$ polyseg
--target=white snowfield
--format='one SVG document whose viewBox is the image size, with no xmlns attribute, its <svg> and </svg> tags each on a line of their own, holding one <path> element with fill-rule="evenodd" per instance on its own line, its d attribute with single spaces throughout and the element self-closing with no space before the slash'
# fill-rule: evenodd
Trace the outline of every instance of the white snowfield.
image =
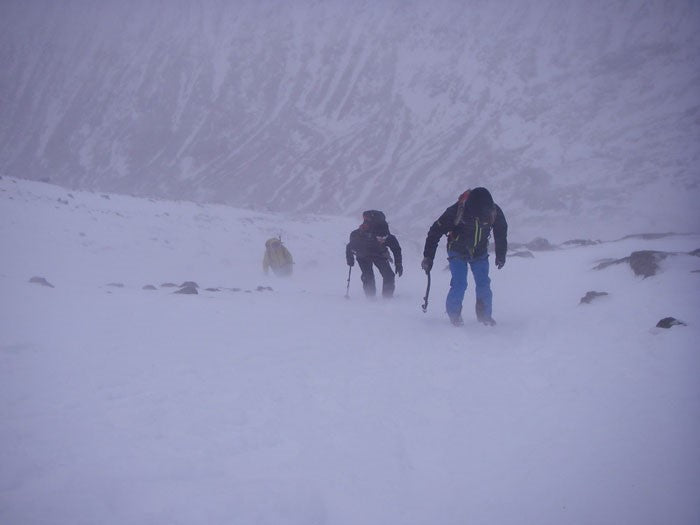
<svg viewBox="0 0 700 525">
<path fill-rule="evenodd" d="M 351 275 L 350 299 L 344 299 L 347 275 L 343 248 L 356 221 L 344 218 L 267 215 L 224 207 L 69 191 L 55 186 L 2 177 L 0 183 L 0 523 L 24 525 L 141 524 L 382 524 L 700 524 L 700 331 L 700 258 L 683 254 L 667 257 L 655 277 L 637 277 L 626 263 L 593 271 L 600 259 L 625 257 L 637 249 L 687 253 L 700 247 L 699 235 L 677 235 L 654 240 L 631 239 L 534 253 L 534 258 L 509 257 L 503 270 L 492 269 L 495 327 L 485 327 L 474 321 L 472 277 L 465 301 L 465 327 L 451 327 L 443 311 L 450 276 L 444 269 L 444 239 L 438 248 L 428 312 L 420 311 L 427 279 L 420 266 L 423 238 L 403 238 L 400 224 L 390 223 L 404 249 L 404 270 L 394 300 L 365 300 L 356 266 Z M 294 276 L 285 280 L 262 274 L 264 240 L 279 234 L 296 259 Z M 161 284 L 197 281 L 199 295 L 181 295 Z M 655 329 L 656 322 L 671 315 L 688 325 Z M 586 305 L 578 302 L 589 290 L 609 293 Z M 54 288 L 28 281 L 43 276 Z"/>
</svg>

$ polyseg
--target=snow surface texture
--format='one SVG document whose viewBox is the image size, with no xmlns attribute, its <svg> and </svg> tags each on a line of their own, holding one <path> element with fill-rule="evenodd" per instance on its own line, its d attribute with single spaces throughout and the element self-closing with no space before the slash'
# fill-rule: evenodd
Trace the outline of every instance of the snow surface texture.
<svg viewBox="0 0 700 525">
<path fill-rule="evenodd" d="M 295 217 L 249 212 L 226 207 L 69 191 L 55 186 L 0 177 L 0 287 L 0 522 L 4 524 L 348 524 L 688 524 L 700 522 L 700 400 L 699 257 L 684 254 L 698 248 L 700 235 L 625 240 L 536 252 L 529 257 L 510 256 L 504 269 L 492 272 L 497 327 L 484 327 L 473 320 L 473 285 L 465 298 L 465 327 L 451 327 L 442 309 L 450 277 L 437 258 L 428 313 L 420 311 L 426 279 L 419 267 L 422 239 L 398 235 L 405 252 L 405 271 L 393 300 L 365 300 L 355 266 L 347 301 L 344 244 L 355 221 L 319 216 Z M 286 280 L 262 274 L 264 240 L 279 233 L 297 260 L 294 275 Z M 641 279 L 624 263 L 593 271 L 601 261 L 622 259 L 638 249 L 680 253 L 661 260 L 658 275 Z M 198 283 L 199 295 L 178 295 L 161 283 Z M 657 321 L 672 315 L 688 325 L 655 329 Z M 579 305 L 588 291 L 609 293 Z M 30 279 L 43 277 L 53 288 Z"/>
<path fill-rule="evenodd" d="M 611 238 L 635 231 L 697 231 L 700 194 L 700 3 L 696 1 L 524 0 L 513 1 L 269 0 L 146 2 L 139 0 L 2 0 L 0 8 L 0 174 L 55 182 L 67 187 L 205 202 L 221 202 L 250 209 L 356 215 L 364 209 L 382 209 L 415 233 L 424 231 L 424 218 L 451 204 L 466 187 L 489 186 L 520 229 L 556 236 L 550 229 L 559 226 L 567 235 Z"/>
</svg>

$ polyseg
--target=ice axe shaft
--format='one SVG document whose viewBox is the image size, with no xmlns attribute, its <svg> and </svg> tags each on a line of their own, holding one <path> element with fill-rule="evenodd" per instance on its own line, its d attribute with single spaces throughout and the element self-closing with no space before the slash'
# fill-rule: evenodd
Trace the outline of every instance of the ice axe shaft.
<svg viewBox="0 0 700 525">
<path fill-rule="evenodd" d="M 424 302 L 421 306 L 422 309 L 424 313 L 427 312 L 429 294 L 430 292 L 431 281 L 431 277 L 430 272 L 426 272 L 427 276 L 427 285 L 426 292 L 424 298 Z"/>
<path fill-rule="evenodd" d="M 348 274 L 346 291 L 345 298 L 348 299 L 350 298 L 349 294 L 349 290 L 351 277 L 352 265 L 351 267 L 350 265 Z"/>
</svg>

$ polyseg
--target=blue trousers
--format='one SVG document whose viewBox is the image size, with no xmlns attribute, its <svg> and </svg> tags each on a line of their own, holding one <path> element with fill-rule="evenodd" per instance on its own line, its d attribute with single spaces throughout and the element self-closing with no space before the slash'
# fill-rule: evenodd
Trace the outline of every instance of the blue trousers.
<svg viewBox="0 0 700 525">
<path fill-rule="evenodd" d="M 492 292 L 490 286 L 488 254 L 472 259 L 456 252 L 448 251 L 448 258 L 451 275 L 450 289 L 446 299 L 446 311 L 451 318 L 460 316 L 462 311 L 462 305 L 467 286 L 467 278 L 468 266 L 471 268 L 475 283 L 476 301 L 476 311 L 477 319 L 490 319 L 492 315 Z"/>
</svg>

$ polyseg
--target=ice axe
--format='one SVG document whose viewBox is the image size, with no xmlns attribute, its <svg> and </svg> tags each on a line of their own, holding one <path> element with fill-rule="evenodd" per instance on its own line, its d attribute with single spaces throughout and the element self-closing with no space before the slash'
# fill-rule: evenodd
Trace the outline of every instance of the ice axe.
<svg viewBox="0 0 700 525">
<path fill-rule="evenodd" d="M 424 302 L 421 306 L 422 309 L 425 314 L 427 312 L 428 300 L 430 291 L 431 281 L 431 277 L 430 272 L 426 272 L 427 276 L 427 285 L 426 292 L 424 298 Z"/>
<path fill-rule="evenodd" d="M 352 266 L 350 266 L 349 269 L 347 281 L 347 286 L 346 291 L 345 298 L 348 299 L 350 298 L 349 293 L 350 282 L 351 276 Z"/>
</svg>

